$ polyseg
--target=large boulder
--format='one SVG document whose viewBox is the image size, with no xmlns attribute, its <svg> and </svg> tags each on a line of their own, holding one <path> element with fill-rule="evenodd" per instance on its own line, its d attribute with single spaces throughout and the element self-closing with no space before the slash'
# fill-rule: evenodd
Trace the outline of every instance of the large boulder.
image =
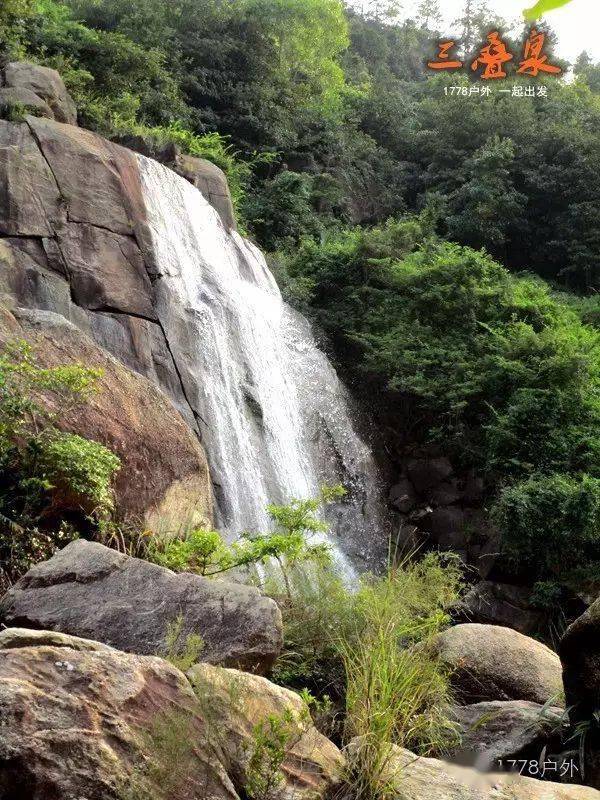
<svg viewBox="0 0 600 800">
<path fill-rule="evenodd" d="M 52 119 L 54 119 L 54 115 L 48 104 L 40 97 L 28 88 L 14 88 L 4 87 L 0 89 L 0 117 L 16 117 L 23 112 Z"/>
<path fill-rule="evenodd" d="M 100 442 L 116 453 L 122 459 L 122 468 L 117 475 L 115 488 L 118 511 L 121 518 L 145 519 L 149 526 L 166 519 L 190 520 L 200 523 L 210 523 L 212 516 L 212 495 L 207 461 L 199 441 L 165 395 L 145 378 L 127 369 L 62 316 L 50 312 L 16 309 L 11 312 L 0 306 L 0 347 L 13 340 L 25 340 L 30 343 L 40 364 L 46 367 L 77 362 L 102 370 L 97 392 L 82 405 L 70 410 L 56 407 L 57 398 L 50 394 L 45 401 L 51 411 L 58 412 L 57 423 L 60 428 Z M 59 291 L 49 272 L 45 291 L 53 294 L 58 303 Z M 19 250 L 23 258 L 34 258 L 36 253 Z"/>
<path fill-rule="evenodd" d="M 125 651 L 147 655 L 155 655 L 165 651 L 168 627 L 181 617 L 179 636 L 182 643 L 192 634 L 200 634 L 204 644 L 200 657 L 203 661 L 261 672 L 266 671 L 280 652 L 282 644 L 282 624 L 280 611 L 274 601 L 263 596 L 253 587 L 210 579 L 188 573 L 176 574 L 160 566 L 122 554 L 96 543 L 79 540 L 70 544 L 47 561 L 37 564 L 10 589 L 0 603 L 0 619 L 6 626 L 19 626 L 58 631 L 103 642 Z"/>
<path fill-rule="evenodd" d="M 559 708 L 550 708 L 524 701 L 491 701 L 465 706 L 457 706 L 452 709 L 451 718 L 458 727 L 460 742 L 452 750 L 452 756 L 466 766 L 475 766 L 481 771 L 488 771 L 502 767 L 502 762 L 523 759 L 538 761 L 546 747 L 557 753 L 561 748 L 561 735 L 564 725 L 564 711 Z"/>
<path fill-rule="evenodd" d="M 600 597 L 577 619 L 568 627 L 560 643 L 559 651 L 563 667 L 563 678 L 567 705 L 570 709 L 571 722 L 581 724 L 586 732 L 585 739 L 581 742 L 585 747 L 585 757 L 588 780 L 595 786 L 600 788 L 600 728 L 597 718 L 600 707 Z"/>
<path fill-rule="evenodd" d="M 211 666 L 203 663 L 193 666 L 187 674 L 204 709 L 215 719 L 222 762 L 236 785 L 247 786 L 253 770 L 265 773 L 259 777 L 266 778 L 266 762 L 262 764 L 257 749 L 257 729 L 268 736 L 279 732 L 284 743 L 285 755 L 278 768 L 280 783 L 276 797 L 282 800 L 313 800 L 339 781 L 343 766 L 343 759 L 337 747 L 317 731 L 313 724 L 307 706 L 297 694 L 274 684 L 262 677 L 240 671 Z"/>
<path fill-rule="evenodd" d="M 499 626 L 468 623 L 449 628 L 436 638 L 434 646 L 443 662 L 452 670 L 452 681 L 459 700 L 466 704 L 494 700 L 526 700 L 543 705 L 551 700 L 556 705 L 562 705 L 562 678 L 560 660 L 557 654 L 541 643 L 511 629 Z"/>
<path fill-rule="evenodd" d="M 51 111 L 54 118 L 59 122 L 73 125 L 77 125 L 77 112 L 75 104 L 68 92 L 57 70 L 26 62 L 10 62 L 4 69 L 4 85 L 11 89 L 30 92 L 36 97 L 42 100 Z"/>
<path fill-rule="evenodd" d="M 481 773 L 469 768 L 431 758 L 419 757 L 394 745 L 385 776 L 391 789 L 403 800 L 423 800 L 428 797 L 437 800 L 600 800 L 600 792 L 588 787 L 540 780 L 509 773 Z"/>
<path fill-rule="evenodd" d="M 66 800 L 150 797 L 165 800 L 238 800 L 238 793 L 220 761 L 210 735 L 209 725 L 185 675 L 160 658 L 126 654 L 101 644 L 52 633 L 8 630 L 0 634 L 0 797 L 10 800 L 51 800 Z"/>
<path fill-rule="evenodd" d="M 0 634 L 0 797 L 6 800 L 106 800 L 148 798 L 155 800 L 239 800 L 246 797 L 253 782 L 269 786 L 269 800 L 319 800 L 337 780 L 343 760 L 339 750 L 313 727 L 306 705 L 297 695 L 250 674 L 204 665 L 193 668 L 190 683 L 181 672 L 160 658 L 127 654 L 97 642 L 53 632 L 7 629 Z M 272 750 L 261 750 L 255 727 L 263 723 L 268 743 L 281 743 L 283 759 L 271 761 Z"/>
</svg>

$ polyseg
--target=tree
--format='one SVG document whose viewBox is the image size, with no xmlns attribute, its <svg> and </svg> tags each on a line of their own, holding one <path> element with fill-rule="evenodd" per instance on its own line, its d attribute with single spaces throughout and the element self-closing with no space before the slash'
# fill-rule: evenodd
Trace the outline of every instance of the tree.
<svg viewBox="0 0 600 800">
<path fill-rule="evenodd" d="M 440 24 L 442 20 L 442 15 L 440 7 L 439 0 L 421 0 L 417 8 L 416 19 L 421 26 L 426 29 L 430 29 Z"/>
</svg>

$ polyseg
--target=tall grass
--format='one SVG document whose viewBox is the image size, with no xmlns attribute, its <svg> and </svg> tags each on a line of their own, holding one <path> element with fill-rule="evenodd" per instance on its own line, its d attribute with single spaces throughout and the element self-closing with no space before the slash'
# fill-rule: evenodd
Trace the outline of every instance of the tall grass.
<svg viewBox="0 0 600 800">
<path fill-rule="evenodd" d="M 291 596 L 284 596 L 275 574 L 265 583 L 267 591 L 278 599 L 284 616 L 285 648 L 275 672 L 276 680 L 297 689 L 303 684 L 320 694 L 329 693 L 338 704 L 343 723 L 336 737 L 341 744 L 347 745 L 348 769 L 343 795 L 358 800 L 386 800 L 398 795 L 389 782 L 394 743 L 420 754 L 440 753 L 455 739 L 454 729 L 446 716 L 451 697 L 448 673 L 427 644 L 448 622 L 447 610 L 459 597 L 462 585 L 460 563 L 457 557 L 431 554 L 418 561 L 408 557 L 390 567 L 383 577 L 363 576 L 358 587 L 351 589 L 328 568 L 317 571 L 295 570 L 290 574 Z"/>
<path fill-rule="evenodd" d="M 449 674 L 426 644 L 448 623 L 446 609 L 459 597 L 461 578 L 458 560 L 431 554 L 419 562 L 405 561 L 389 570 L 385 576 L 364 582 L 355 600 L 360 628 L 355 636 L 343 637 L 338 644 L 346 677 L 346 697 L 345 740 L 350 743 L 347 780 L 354 800 L 386 800 L 397 795 L 391 770 L 393 744 L 424 754 L 443 751 L 456 734 L 446 715 L 451 699 Z"/>
</svg>

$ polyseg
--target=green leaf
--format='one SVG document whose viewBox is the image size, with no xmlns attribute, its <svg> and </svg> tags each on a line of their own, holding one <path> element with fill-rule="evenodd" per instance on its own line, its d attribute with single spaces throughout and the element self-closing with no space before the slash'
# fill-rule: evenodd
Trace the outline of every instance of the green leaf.
<svg viewBox="0 0 600 800">
<path fill-rule="evenodd" d="M 545 13 L 565 5 L 572 0 L 538 0 L 535 6 L 529 9 L 525 9 L 523 12 L 525 19 L 529 21 L 535 21 Z"/>
</svg>

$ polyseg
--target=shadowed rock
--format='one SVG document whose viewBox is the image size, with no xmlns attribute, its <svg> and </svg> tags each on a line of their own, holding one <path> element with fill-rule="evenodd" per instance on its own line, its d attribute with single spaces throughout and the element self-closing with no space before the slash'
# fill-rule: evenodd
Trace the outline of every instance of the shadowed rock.
<svg viewBox="0 0 600 800">
<path fill-rule="evenodd" d="M 282 641 L 281 614 L 276 604 L 253 587 L 210 579 L 187 573 L 176 574 L 167 569 L 120 553 L 96 543 L 79 540 L 70 544 L 48 561 L 36 565 L 8 591 L 0 604 L 0 619 L 8 626 L 19 626 L 58 631 L 103 642 L 125 651 L 148 655 L 164 652 L 168 625 L 182 616 L 181 641 L 191 634 L 199 634 L 205 643 L 200 658 L 209 663 L 240 667 L 257 672 L 266 672 L 280 652 Z"/>
</svg>

